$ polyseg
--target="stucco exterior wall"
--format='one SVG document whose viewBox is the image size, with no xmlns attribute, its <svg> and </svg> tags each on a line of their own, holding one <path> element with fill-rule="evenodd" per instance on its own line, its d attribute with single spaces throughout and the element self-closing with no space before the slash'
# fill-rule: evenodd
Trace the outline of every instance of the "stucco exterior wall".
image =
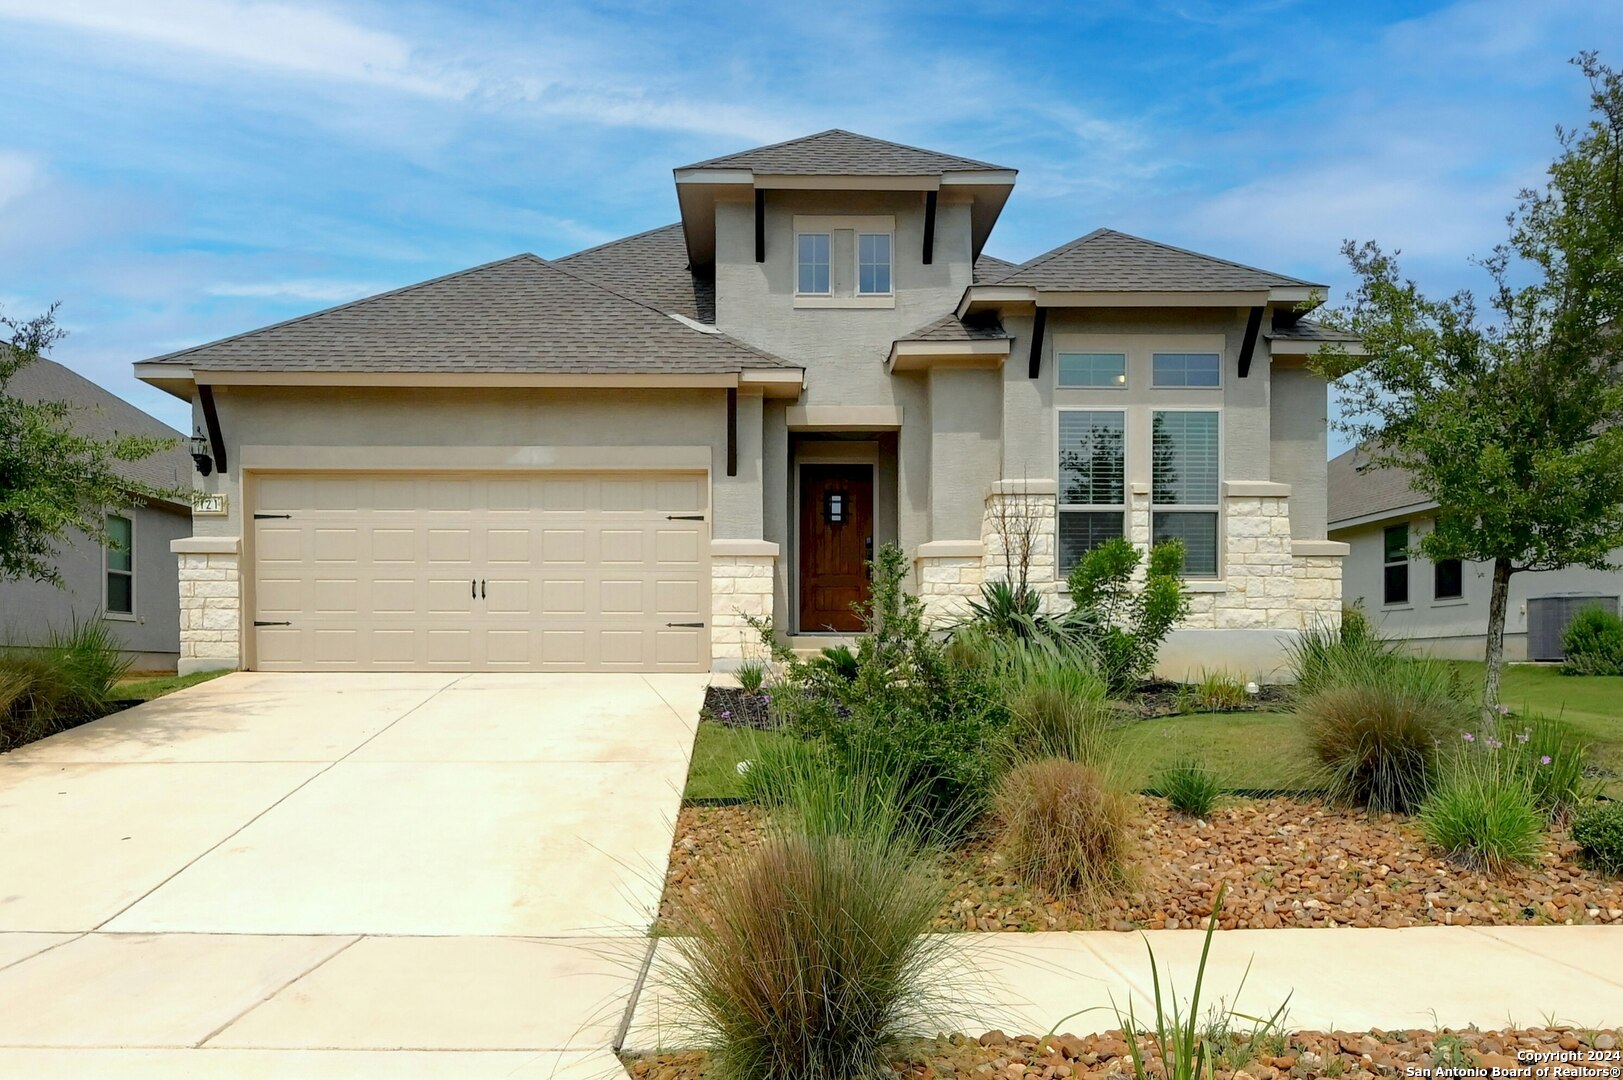
<svg viewBox="0 0 1623 1080">
<path fill-rule="evenodd" d="M 1001 422 L 1001 372 L 994 370 L 935 368 L 928 373 L 931 408 L 930 540 L 980 540 L 988 486 L 1000 479 L 1002 427 Z"/>
<path fill-rule="evenodd" d="M 1461 599 L 1434 599 L 1434 564 L 1415 552 L 1409 558 L 1409 604 L 1387 606 L 1383 601 L 1383 531 L 1386 526 L 1409 521 L 1411 548 L 1431 526 L 1431 515 L 1398 518 L 1335 531 L 1331 537 L 1350 545 L 1342 580 L 1346 603 L 1358 603 L 1383 634 L 1408 640 L 1414 649 L 1450 658 L 1481 659 L 1485 642 L 1491 586 L 1491 566 L 1482 562 L 1463 564 Z M 1623 596 L 1623 572 L 1570 567 L 1566 570 L 1522 573 L 1512 576 L 1506 621 L 1506 656 L 1512 660 L 1526 660 L 1527 599 L 1557 593 L 1576 592 Z M 1611 555 L 1614 562 L 1623 566 L 1622 548 Z"/>
<path fill-rule="evenodd" d="M 172 670 L 179 653 L 179 619 L 177 566 L 169 542 L 191 534 L 191 517 L 188 511 L 160 504 L 151 504 L 126 511 L 132 522 L 135 572 L 134 618 L 110 618 L 104 620 L 139 670 Z M 0 582 L 0 641 L 29 645 L 41 641 L 51 628 L 63 629 L 101 617 L 104 601 L 103 548 L 86 537 L 77 536 L 56 561 L 67 588 L 29 581 Z"/>
<path fill-rule="evenodd" d="M 1275 361 L 1270 370 L 1270 480 L 1291 486 L 1290 522 L 1293 539 L 1323 539 L 1326 535 L 1327 513 L 1327 452 L 1328 382 L 1300 365 L 1288 365 Z"/>
</svg>

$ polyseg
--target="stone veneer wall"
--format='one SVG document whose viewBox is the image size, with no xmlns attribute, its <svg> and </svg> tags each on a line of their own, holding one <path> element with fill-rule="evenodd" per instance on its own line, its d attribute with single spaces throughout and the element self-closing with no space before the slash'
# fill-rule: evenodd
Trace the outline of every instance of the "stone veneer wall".
<svg viewBox="0 0 1623 1080">
<path fill-rule="evenodd" d="M 735 541 L 716 541 L 712 544 L 711 567 L 711 655 L 713 670 L 733 670 L 745 659 L 763 659 L 763 647 L 755 630 L 745 621 L 746 617 L 769 618 L 773 611 L 774 568 L 777 556 L 777 545 L 765 542 Z"/>
<path fill-rule="evenodd" d="M 1300 630 L 1320 622 L 1337 625 L 1341 608 L 1341 563 L 1346 545 L 1319 540 L 1303 541 L 1291 539 L 1288 486 L 1261 482 L 1228 483 L 1220 526 L 1223 532 L 1221 581 L 1190 581 L 1191 612 L 1181 629 Z M 1063 580 L 1057 578 L 1056 488 L 1050 480 L 999 481 L 988 493 L 980 543 L 932 542 L 917 550 L 918 591 L 936 624 L 961 620 L 967 610 L 966 598 L 978 595 L 982 582 L 1009 578 L 1005 522 L 1031 521 L 1034 528 L 1028 581 L 1045 596 L 1045 610 L 1062 610 L 1068 602 Z M 1152 534 L 1149 486 L 1134 485 L 1129 496 L 1127 534 L 1136 547 L 1147 548 Z"/>
<path fill-rule="evenodd" d="M 241 663 L 241 591 L 238 554 L 234 552 L 184 550 L 189 541 L 174 541 L 179 562 L 180 644 L 179 674 L 238 667 Z"/>
</svg>

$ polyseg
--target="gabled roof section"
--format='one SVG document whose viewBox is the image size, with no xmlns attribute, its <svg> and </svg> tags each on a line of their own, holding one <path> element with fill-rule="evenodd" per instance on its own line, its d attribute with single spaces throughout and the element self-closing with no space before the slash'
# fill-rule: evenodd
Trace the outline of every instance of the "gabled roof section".
<svg viewBox="0 0 1623 1080">
<path fill-rule="evenodd" d="M 603 375 L 725 374 L 763 368 L 789 369 L 795 366 L 722 334 L 701 329 L 532 254 L 523 254 L 156 358 L 145 363 L 221 372 L 286 372 Z"/>
<path fill-rule="evenodd" d="M 715 287 L 713 275 L 691 272 L 681 224 L 675 223 L 554 259 L 553 263 L 576 275 L 662 311 L 679 314 L 709 325 L 715 322 Z"/>
<path fill-rule="evenodd" d="M 840 129 L 832 129 L 815 134 L 710 159 L 682 167 L 679 171 L 702 169 L 744 169 L 773 175 L 929 176 L 953 172 L 1013 171 L 1004 166 L 882 140 Z"/>
<path fill-rule="evenodd" d="M 1055 291 L 1151 292 L 1254 291 L 1281 288 L 1324 288 L 1314 283 L 1156 242 L 1102 227 L 1019 266 L 995 282 L 1000 286 L 1026 286 Z"/>
<path fill-rule="evenodd" d="M 1018 264 L 983 253 L 976 259 L 973 269 L 973 284 L 988 284 L 996 282 L 1016 268 Z"/>
<path fill-rule="evenodd" d="M 117 474 L 132 482 L 158 488 L 189 487 L 193 467 L 184 435 L 95 383 L 59 363 L 41 358 L 21 368 L 7 384 L 7 391 L 22 400 L 31 402 L 48 401 L 68 402 L 71 406 L 70 422 L 74 431 L 82 436 L 103 440 L 124 436 L 139 436 L 179 440 L 176 446 L 138 461 L 114 463 Z"/>
<path fill-rule="evenodd" d="M 1327 467 L 1327 518 L 1330 529 L 1345 528 L 1355 523 L 1378 521 L 1404 510 L 1419 512 L 1433 508 L 1435 504 L 1424 494 L 1413 488 L 1411 474 L 1406 470 L 1394 467 L 1369 469 L 1370 455 L 1362 448 L 1354 448 L 1330 460 Z"/>
</svg>

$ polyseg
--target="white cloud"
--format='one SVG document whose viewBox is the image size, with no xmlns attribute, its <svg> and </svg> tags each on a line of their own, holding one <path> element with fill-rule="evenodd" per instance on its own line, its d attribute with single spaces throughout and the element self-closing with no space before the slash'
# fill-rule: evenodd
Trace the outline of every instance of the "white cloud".
<svg viewBox="0 0 1623 1080">
<path fill-rule="evenodd" d="M 43 170 L 37 158 L 17 152 L 0 150 L 0 210 L 17 201 L 36 187 Z"/>
<path fill-rule="evenodd" d="M 380 292 L 382 287 L 372 284 L 301 279 L 251 283 L 219 283 L 208 287 L 206 291 L 210 295 L 219 297 L 282 300 L 307 300 L 332 303 L 337 303 Z"/>
</svg>

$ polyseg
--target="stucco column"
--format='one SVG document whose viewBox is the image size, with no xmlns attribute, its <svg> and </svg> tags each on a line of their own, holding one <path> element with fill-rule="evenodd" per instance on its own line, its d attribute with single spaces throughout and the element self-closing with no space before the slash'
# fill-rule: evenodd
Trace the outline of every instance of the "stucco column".
<svg viewBox="0 0 1623 1080">
<path fill-rule="evenodd" d="M 182 674 L 242 667 L 242 613 L 239 559 L 240 541 L 234 537 L 191 537 L 173 540 L 170 547 L 179 559 L 180 653 L 177 670 Z"/>
</svg>

